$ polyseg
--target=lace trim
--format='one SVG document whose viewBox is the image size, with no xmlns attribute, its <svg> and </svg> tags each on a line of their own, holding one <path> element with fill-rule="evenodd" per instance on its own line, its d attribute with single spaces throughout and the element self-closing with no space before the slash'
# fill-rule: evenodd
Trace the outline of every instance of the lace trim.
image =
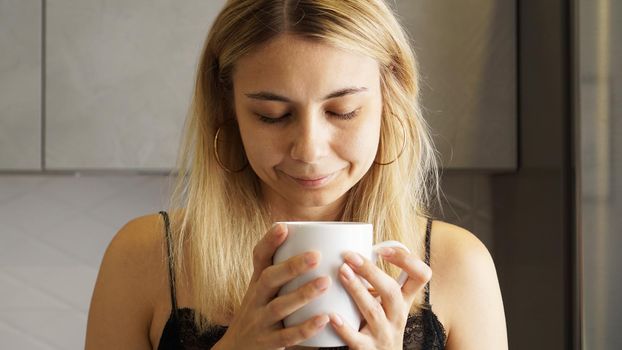
<svg viewBox="0 0 622 350">
<path fill-rule="evenodd" d="M 445 329 L 434 313 L 428 309 L 423 309 L 419 312 L 409 316 L 405 329 L 404 336 L 404 350 L 444 350 L 447 338 Z M 223 336 L 228 326 L 214 325 L 204 333 L 199 335 L 193 320 L 194 314 L 194 310 L 189 308 L 182 308 L 178 310 L 178 323 L 171 322 L 171 326 L 176 327 L 179 334 L 179 344 L 183 349 L 192 350 L 209 349 Z M 167 322 L 161 338 L 168 337 L 169 323 Z M 334 350 L 348 349 L 347 345 L 342 347 L 327 347 L 321 349 Z M 167 350 L 160 347 L 159 350 Z"/>
</svg>

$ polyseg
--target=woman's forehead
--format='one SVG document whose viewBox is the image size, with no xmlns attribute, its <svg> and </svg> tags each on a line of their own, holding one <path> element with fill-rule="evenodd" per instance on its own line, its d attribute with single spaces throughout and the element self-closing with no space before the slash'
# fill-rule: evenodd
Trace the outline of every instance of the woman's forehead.
<svg viewBox="0 0 622 350">
<path fill-rule="evenodd" d="M 236 62 L 233 79 L 238 94 L 260 91 L 271 91 L 278 94 L 279 92 L 315 101 L 323 98 L 328 93 L 348 87 L 363 87 L 370 93 L 374 93 L 379 86 L 379 67 L 375 60 L 367 56 L 337 48 L 333 46 L 307 40 L 292 36 L 280 36 L 244 56 Z"/>
</svg>

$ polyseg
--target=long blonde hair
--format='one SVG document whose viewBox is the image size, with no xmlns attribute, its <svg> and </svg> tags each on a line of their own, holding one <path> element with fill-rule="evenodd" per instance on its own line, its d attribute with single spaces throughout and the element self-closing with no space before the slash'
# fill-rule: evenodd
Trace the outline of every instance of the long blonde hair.
<svg viewBox="0 0 622 350">
<path fill-rule="evenodd" d="M 381 0 L 229 0 L 216 18 L 205 42 L 197 71 L 194 93 L 184 128 L 178 157 L 176 178 L 170 202 L 174 268 L 177 276 L 188 275 L 195 311 L 195 322 L 201 333 L 218 319 L 236 314 L 253 273 L 252 248 L 271 226 L 269 211 L 262 203 L 258 177 L 249 166 L 239 173 L 228 173 L 219 166 L 215 157 L 213 141 L 218 128 L 234 118 L 231 76 L 236 62 L 241 56 L 278 35 L 288 33 L 372 57 L 379 63 L 383 104 L 379 147 L 376 162 L 387 163 L 396 158 L 403 146 L 402 155 L 389 165 L 374 164 L 358 183 L 349 190 L 341 220 L 373 223 L 375 242 L 398 239 L 420 254 L 423 250 L 422 237 L 425 228 L 418 224 L 417 216 L 429 217 L 432 199 L 438 197 L 437 156 L 420 109 L 417 64 L 408 37 L 389 6 Z M 220 160 L 233 170 L 246 159 L 238 128 L 223 128 L 218 136 L 228 140 L 227 146 L 218 146 Z M 395 278 L 400 271 L 392 265 L 381 261 L 378 266 Z M 410 312 L 418 311 L 421 303 L 415 303 Z"/>
</svg>

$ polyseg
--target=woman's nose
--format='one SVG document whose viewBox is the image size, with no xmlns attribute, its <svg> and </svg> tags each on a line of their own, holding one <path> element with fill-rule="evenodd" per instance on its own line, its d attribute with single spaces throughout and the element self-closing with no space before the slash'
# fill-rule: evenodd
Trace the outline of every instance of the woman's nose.
<svg viewBox="0 0 622 350">
<path fill-rule="evenodd" d="M 300 116 L 293 127 L 294 128 L 292 145 L 290 155 L 292 159 L 307 163 L 316 163 L 327 154 L 329 133 L 330 128 L 324 124 L 320 117 L 309 114 L 308 115 Z"/>
</svg>

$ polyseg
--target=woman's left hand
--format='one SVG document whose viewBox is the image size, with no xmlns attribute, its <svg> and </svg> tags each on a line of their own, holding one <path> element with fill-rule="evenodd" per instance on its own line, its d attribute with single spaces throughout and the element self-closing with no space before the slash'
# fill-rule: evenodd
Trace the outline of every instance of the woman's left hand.
<svg viewBox="0 0 622 350">
<path fill-rule="evenodd" d="M 382 248 L 377 251 L 381 257 L 400 268 L 408 274 L 408 278 L 402 287 L 391 277 L 369 260 L 357 253 L 349 252 L 345 255 L 346 262 L 340 267 L 340 280 L 357 305 L 366 323 L 360 331 L 345 323 L 335 314 L 330 314 L 331 325 L 347 344 L 350 349 L 362 350 L 367 349 L 382 349 L 391 350 L 402 349 L 404 333 L 409 311 L 417 294 L 431 278 L 432 272 L 429 266 L 419 259 L 400 248 Z M 375 297 L 355 275 L 359 275 L 370 283 L 381 300 Z M 389 252 L 388 256 L 382 252 Z"/>
</svg>

